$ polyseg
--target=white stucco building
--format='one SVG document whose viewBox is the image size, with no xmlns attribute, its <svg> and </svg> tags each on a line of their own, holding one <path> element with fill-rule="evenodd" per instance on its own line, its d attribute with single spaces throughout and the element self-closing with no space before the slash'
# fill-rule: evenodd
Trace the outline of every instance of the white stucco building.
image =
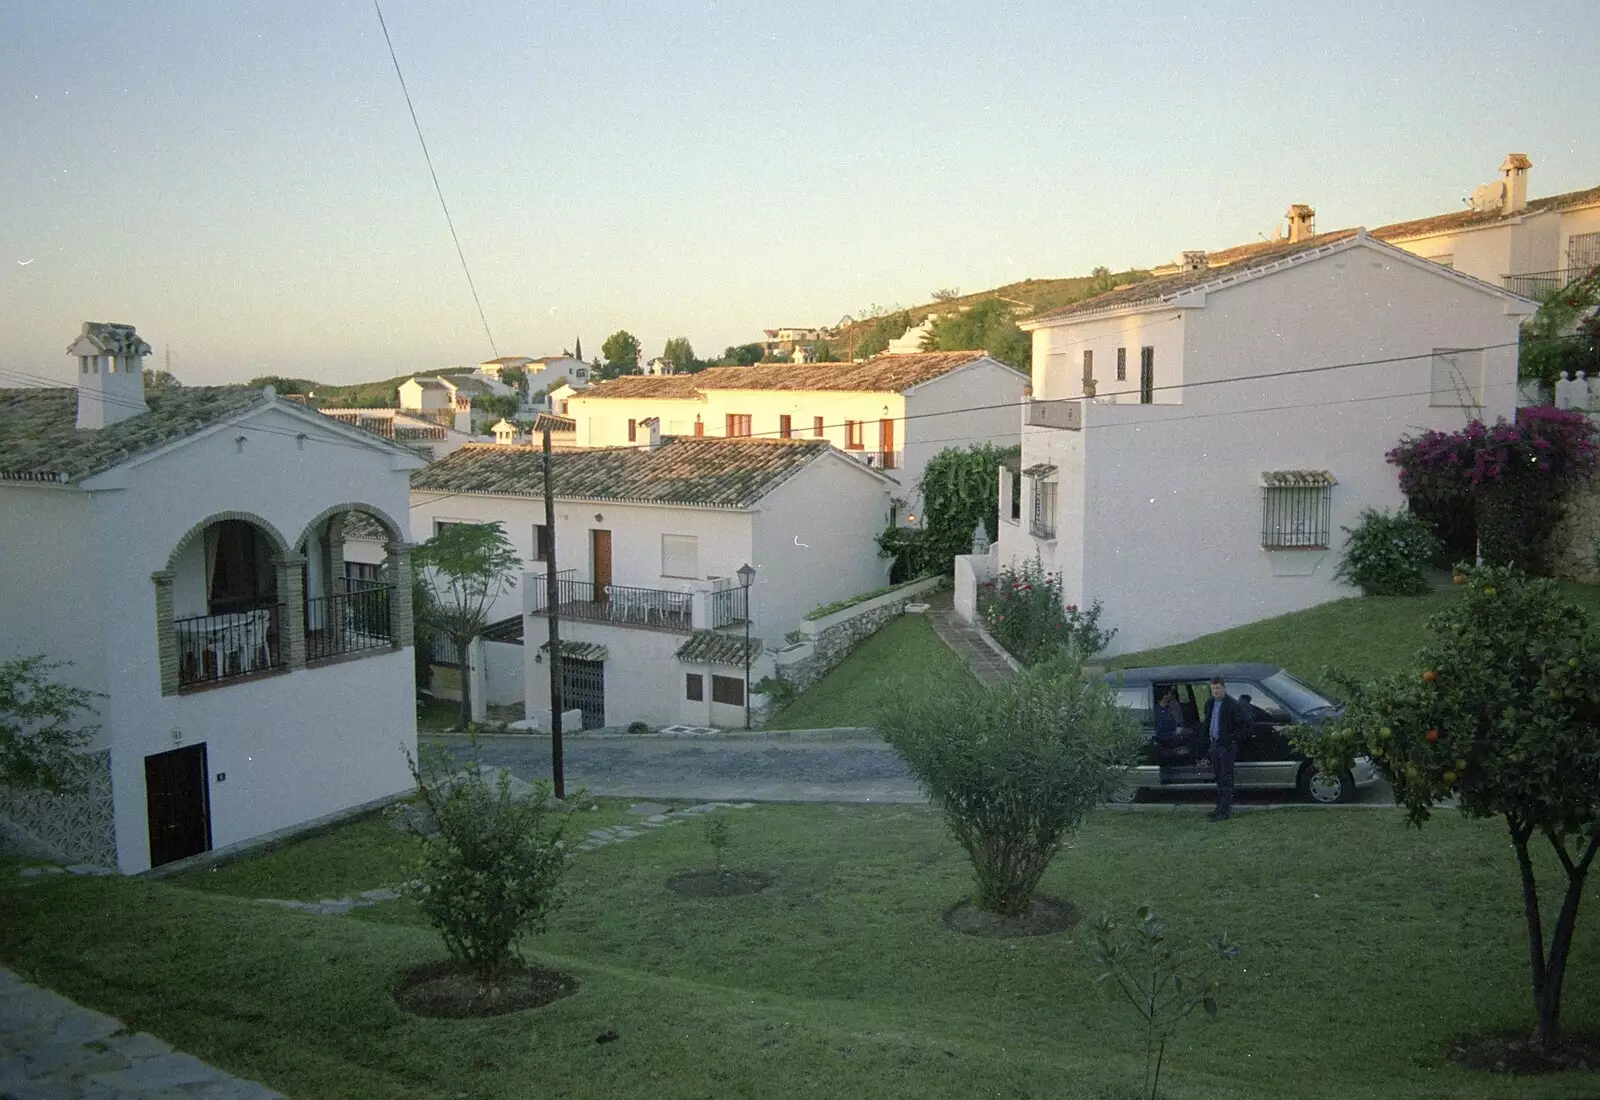
<svg viewBox="0 0 1600 1100">
<path fill-rule="evenodd" d="M 101 696 L 85 789 L 66 799 L 0 789 L 0 820 L 15 836 L 64 858 L 133 872 L 306 822 L 406 790 L 412 785 L 402 749 L 415 749 L 407 474 L 424 462 L 409 450 L 262 391 L 241 388 L 173 388 L 145 399 L 140 360 L 150 349 L 128 325 L 88 323 L 68 352 L 79 359 L 78 387 L 0 390 L 0 588 L 6 595 L 0 622 L 0 654 L 72 662 L 57 675 Z M 386 567 L 367 582 L 350 582 L 342 554 L 344 520 L 355 513 L 370 519 L 385 534 Z"/>
<path fill-rule="evenodd" d="M 1383 456 L 1405 435 L 1514 414 L 1518 327 L 1534 303 L 1353 230 L 1255 250 L 1249 259 L 1216 269 L 1205 263 L 1021 322 L 1033 335 L 1033 394 L 1024 407 L 1020 469 L 1003 473 L 996 564 L 1018 564 L 1037 555 L 1046 570 L 1061 574 L 1066 603 L 1104 602 L 1105 624 L 1118 629 L 1113 652 L 1143 649 L 1315 605 L 1353 592 L 1334 579 L 1345 526 L 1353 526 L 1362 508 L 1402 506 L 1396 473 Z"/>
<path fill-rule="evenodd" d="M 567 411 L 576 423 L 579 446 L 598 447 L 637 443 L 644 419 L 659 418 L 663 435 L 679 437 L 744 437 L 825 440 L 862 463 L 889 472 L 900 482 L 898 520 L 915 514 L 920 504 L 915 488 L 928 461 L 943 449 L 978 444 L 1015 445 L 1018 440 L 1016 406 L 1028 381 L 1025 375 L 977 350 L 882 356 L 856 363 L 778 364 L 710 368 L 696 374 L 659 377 L 623 376 L 568 398 Z"/>
<path fill-rule="evenodd" d="M 398 443 L 414 451 L 427 461 L 443 457 L 478 437 L 421 415 L 390 408 L 324 408 L 317 410 L 324 415 Z"/>
<path fill-rule="evenodd" d="M 512 390 L 494 379 L 466 374 L 432 376 L 417 376 L 409 379 L 398 387 L 400 410 L 435 420 L 465 434 L 475 434 L 489 414 L 473 409 L 472 400 L 478 396 L 508 396 Z"/>
<path fill-rule="evenodd" d="M 747 620 L 752 684 L 772 671 L 765 644 L 776 643 L 815 607 L 883 586 L 889 569 L 874 540 L 887 523 L 895 482 L 822 442 L 757 439 L 662 439 L 655 433 L 633 448 L 554 454 L 552 477 L 557 505 L 555 548 L 563 653 L 570 658 L 567 706 L 583 709 L 587 726 L 629 723 L 743 725 Z M 528 714 L 549 710 L 549 670 L 545 660 L 549 538 L 543 500 L 543 457 L 539 448 L 474 444 L 414 475 L 412 514 L 419 536 L 449 522 L 499 522 L 529 569 L 518 591 L 501 599 L 489 618 L 523 615 Z M 737 571 L 746 564 L 755 571 L 746 606 Z"/>
</svg>

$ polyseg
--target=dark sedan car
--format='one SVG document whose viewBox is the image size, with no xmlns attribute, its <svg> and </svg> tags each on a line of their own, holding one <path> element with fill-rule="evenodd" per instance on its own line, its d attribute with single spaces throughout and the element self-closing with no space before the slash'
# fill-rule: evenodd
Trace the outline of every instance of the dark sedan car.
<svg viewBox="0 0 1600 1100">
<path fill-rule="evenodd" d="M 1218 664 L 1144 667 L 1116 670 L 1102 677 L 1115 691 L 1117 705 L 1138 718 L 1145 736 L 1140 763 L 1132 769 L 1124 799 L 1131 799 L 1144 789 L 1161 788 L 1205 790 L 1214 787 L 1214 778 L 1207 754 L 1208 744 L 1201 717 L 1212 677 L 1222 677 L 1229 695 L 1246 703 L 1254 725 L 1239 742 L 1235 776 L 1236 789 L 1284 788 L 1297 790 L 1302 796 L 1324 803 L 1351 801 L 1357 788 L 1374 784 L 1378 778 L 1370 758 L 1359 758 L 1352 769 L 1337 776 L 1323 774 L 1291 746 L 1283 728 L 1295 724 L 1318 725 L 1338 713 L 1341 705 L 1308 687 L 1277 666 L 1265 664 Z M 1154 708 L 1169 689 L 1175 694 L 1181 718 L 1178 735 L 1157 741 Z"/>
</svg>

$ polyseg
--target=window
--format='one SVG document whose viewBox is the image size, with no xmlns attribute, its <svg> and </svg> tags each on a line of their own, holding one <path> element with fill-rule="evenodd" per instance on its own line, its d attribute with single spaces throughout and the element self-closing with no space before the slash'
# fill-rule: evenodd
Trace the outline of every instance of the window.
<svg viewBox="0 0 1600 1100">
<path fill-rule="evenodd" d="M 1571 275 L 1575 277 L 1600 264 L 1600 232 L 1581 234 L 1575 234 L 1569 237 L 1567 247 L 1568 268 L 1578 270 Z"/>
<path fill-rule="evenodd" d="M 862 439 L 862 422 L 854 420 L 845 420 L 846 434 L 846 450 L 864 450 Z"/>
<path fill-rule="evenodd" d="M 587 368 L 580 367 L 573 370 L 574 377 L 578 379 L 587 379 L 589 375 L 589 372 Z"/>
<path fill-rule="evenodd" d="M 1154 354 L 1155 350 L 1153 346 L 1143 346 L 1140 351 L 1140 404 L 1150 404 L 1154 402 Z"/>
<path fill-rule="evenodd" d="M 744 705 L 744 685 L 741 679 L 728 676 L 712 675 L 712 696 L 713 702 L 740 706 Z"/>
<path fill-rule="evenodd" d="M 551 558 L 551 545 L 550 530 L 548 526 L 541 524 L 535 524 L 533 530 L 534 560 L 538 562 L 549 562 Z"/>
<path fill-rule="evenodd" d="M 1022 497 L 1022 475 L 1020 470 L 1009 470 L 1009 519 L 1014 522 L 1020 522 Z"/>
<path fill-rule="evenodd" d="M 1033 504 L 1030 531 L 1034 536 L 1046 539 L 1054 539 L 1056 535 L 1055 522 L 1057 499 L 1057 483 L 1036 478 L 1033 483 Z"/>
<path fill-rule="evenodd" d="M 1150 701 L 1151 688 L 1147 685 L 1119 687 L 1116 692 L 1115 705 L 1143 725 L 1149 725 L 1153 719 Z"/>
<path fill-rule="evenodd" d="M 1483 373 L 1482 350 L 1433 349 L 1433 351 L 1431 366 L 1431 389 L 1429 405 L 1435 407 L 1476 407 L 1481 405 Z"/>
<path fill-rule="evenodd" d="M 351 562 L 347 561 L 345 565 L 345 574 L 347 582 L 370 583 L 375 583 L 381 580 L 381 565 L 374 563 Z"/>
<path fill-rule="evenodd" d="M 779 419 L 779 432 L 780 438 L 789 439 L 793 437 L 791 416 L 786 414 L 780 414 Z"/>
<path fill-rule="evenodd" d="M 815 416 L 813 422 L 813 436 L 821 439 L 824 435 L 824 418 L 820 416 Z"/>
<path fill-rule="evenodd" d="M 1120 382 L 1126 381 L 1127 373 L 1127 351 L 1126 347 L 1119 347 L 1117 350 L 1116 373 L 1116 380 Z"/>
<path fill-rule="evenodd" d="M 751 435 L 751 416 L 747 414 L 726 414 L 725 437 L 747 437 Z"/>
<path fill-rule="evenodd" d="M 661 572 L 663 576 L 692 579 L 699 577 L 697 536 L 689 535 L 662 534 L 661 538 L 662 554 Z"/>
<path fill-rule="evenodd" d="M 633 418 L 629 418 L 627 422 L 627 440 L 630 442 L 637 442 L 637 421 Z"/>
<path fill-rule="evenodd" d="M 454 526 L 463 525 L 465 521 L 438 520 L 436 519 L 433 524 L 434 535 L 438 535 L 446 529 Z"/>
<path fill-rule="evenodd" d="M 1320 471 L 1287 471 L 1264 474 L 1262 547 L 1269 550 L 1306 549 L 1326 550 L 1330 544 L 1332 476 Z"/>
<path fill-rule="evenodd" d="M 1082 353 L 1082 379 L 1083 383 L 1086 388 L 1092 386 L 1094 382 L 1093 367 L 1093 350 L 1085 349 Z"/>
<path fill-rule="evenodd" d="M 704 700 L 704 690 L 703 675 L 696 673 L 686 673 L 686 700 L 699 702 Z"/>
</svg>

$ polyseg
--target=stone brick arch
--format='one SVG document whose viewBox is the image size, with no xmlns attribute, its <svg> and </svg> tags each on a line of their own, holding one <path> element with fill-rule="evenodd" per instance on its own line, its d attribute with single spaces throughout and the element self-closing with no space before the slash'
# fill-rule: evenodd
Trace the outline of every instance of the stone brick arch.
<svg viewBox="0 0 1600 1100">
<path fill-rule="evenodd" d="M 235 520 L 247 522 L 263 532 L 272 544 L 274 556 L 281 556 L 290 552 L 290 548 L 277 528 L 267 520 L 253 513 L 238 511 L 225 511 L 214 514 L 191 527 L 179 540 L 170 554 L 165 569 L 169 572 L 174 569 L 182 552 L 197 538 L 201 537 L 206 529 L 222 521 Z"/>
<path fill-rule="evenodd" d="M 400 525 L 383 510 L 373 505 L 361 502 L 348 502 L 326 508 L 305 525 L 293 545 L 297 548 L 302 545 L 310 545 L 307 541 L 321 524 L 334 517 L 350 511 L 361 512 L 376 520 L 385 531 L 388 537 L 387 542 L 400 543 L 404 541 Z"/>
</svg>

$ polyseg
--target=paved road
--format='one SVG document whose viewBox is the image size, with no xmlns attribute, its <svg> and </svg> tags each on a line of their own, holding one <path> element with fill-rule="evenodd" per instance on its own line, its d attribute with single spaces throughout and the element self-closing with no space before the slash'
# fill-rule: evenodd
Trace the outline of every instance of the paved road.
<svg viewBox="0 0 1600 1100">
<path fill-rule="evenodd" d="M 717 800 L 867 802 L 904 803 L 925 800 L 894 751 L 878 739 L 815 739 L 804 737 L 728 737 L 715 739 L 577 736 L 566 740 L 564 758 L 568 789 L 582 786 L 599 796 Z M 480 763 L 506 767 L 520 780 L 550 778 L 550 739 L 540 736 L 512 737 L 484 737 L 479 750 Z M 1151 805 L 1210 803 L 1212 796 L 1204 793 L 1152 792 Z M 1238 801 L 1243 804 L 1278 803 L 1295 800 L 1290 792 L 1239 792 Z M 1392 791 L 1381 783 L 1358 793 L 1360 805 L 1393 805 Z M 435 738 L 458 756 L 465 756 L 466 742 L 460 738 Z"/>
</svg>

